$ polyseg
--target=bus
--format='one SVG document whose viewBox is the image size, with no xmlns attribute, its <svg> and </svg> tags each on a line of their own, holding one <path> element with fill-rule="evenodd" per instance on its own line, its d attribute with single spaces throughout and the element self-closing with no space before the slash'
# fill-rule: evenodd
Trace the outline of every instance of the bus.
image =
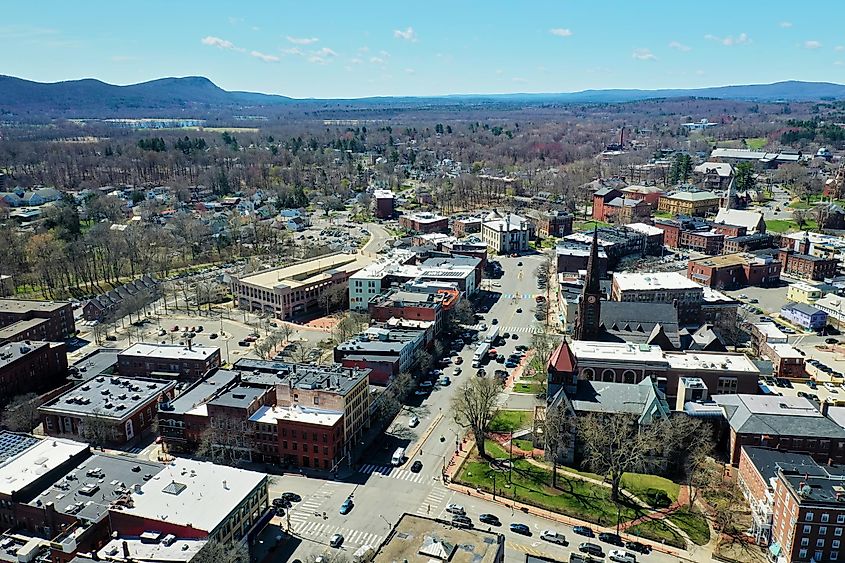
<svg viewBox="0 0 845 563">
<path fill-rule="evenodd" d="M 472 367 L 476 368 L 480 367 L 480 364 L 485 360 L 487 355 L 490 348 L 490 344 L 485 342 L 479 345 L 476 350 L 474 354 L 472 363 Z"/>
<path fill-rule="evenodd" d="M 485 337 L 483 342 L 493 345 L 499 336 L 499 326 L 497 325 L 491 327 Z"/>
</svg>

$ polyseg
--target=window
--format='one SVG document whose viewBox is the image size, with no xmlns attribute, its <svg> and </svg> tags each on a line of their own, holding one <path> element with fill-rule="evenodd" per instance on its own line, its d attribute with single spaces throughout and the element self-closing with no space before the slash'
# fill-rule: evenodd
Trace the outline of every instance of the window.
<svg viewBox="0 0 845 563">
<path fill-rule="evenodd" d="M 831 551 L 829 557 L 830 560 L 837 560 L 838 558 L 838 551 Z"/>
<path fill-rule="evenodd" d="M 716 394 L 735 394 L 737 391 L 738 378 L 734 377 L 720 377 L 718 381 Z"/>
<path fill-rule="evenodd" d="M 823 561 L 823 551 L 819 550 L 816 550 L 814 554 L 814 559 L 817 561 Z"/>
<path fill-rule="evenodd" d="M 839 514 L 838 513 L 836 522 L 840 524 L 845 523 L 845 514 Z"/>
<path fill-rule="evenodd" d="M 812 512 L 806 512 L 805 515 L 805 521 L 810 522 L 812 522 L 814 518 L 814 513 Z"/>
<path fill-rule="evenodd" d="M 807 537 L 801 539 L 801 546 L 803 547 L 807 547 L 809 544 L 809 538 L 805 538 Z"/>
<path fill-rule="evenodd" d="M 807 525 L 805 525 L 803 529 L 803 533 L 805 534 L 809 534 L 811 531 L 811 526 Z"/>
<path fill-rule="evenodd" d="M 840 540 L 834 540 L 833 539 L 831 548 L 838 549 L 840 546 Z"/>
<path fill-rule="evenodd" d="M 318 405 L 319 405 L 319 398 L 318 396 L 314 396 L 313 399 L 313 404 Z"/>
<path fill-rule="evenodd" d="M 816 542 L 816 547 L 819 548 L 824 547 L 824 540 L 823 538 L 819 538 Z"/>
<path fill-rule="evenodd" d="M 802 559 L 806 559 L 807 555 L 807 549 L 801 549 L 799 552 L 799 558 Z"/>
<path fill-rule="evenodd" d="M 823 523 L 827 523 L 829 520 L 829 513 L 825 513 L 821 515 L 820 520 Z"/>
<path fill-rule="evenodd" d="M 827 527 L 825 526 L 821 526 L 819 529 L 819 535 L 826 535 L 827 529 Z"/>
</svg>

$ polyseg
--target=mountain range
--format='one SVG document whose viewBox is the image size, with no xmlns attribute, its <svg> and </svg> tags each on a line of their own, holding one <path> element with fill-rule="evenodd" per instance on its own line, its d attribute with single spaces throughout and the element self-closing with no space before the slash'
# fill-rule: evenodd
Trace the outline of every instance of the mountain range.
<svg viewBox="0 0 845 563">
<path fill-rule="evenodd" d="M 342 100 L 295 99 L 286 96 L 224 90 L 205 77 L 164 78 L 125 86 L 114 85 L 93 79 L 45 83 L 0 75 L 0 113 L 20 117 L 24 115 L 51 117 L 122 117 L 136 116 L 199 117 L 246 109 L 268 109 L 290 106 L 354 107 L 397 106 L 413 107 L 494 103 L 525 104 L 616 103 L 652 99 L 693 97 L 768 102 L 781 101 L 845 100 L 845 85 L 825 82 L 786 81 L 767 84 L 737 85 L 690 89 L 599 89 L 565 93 L 472 94 L 424 97 L 377 97 Z"/>
</svg>

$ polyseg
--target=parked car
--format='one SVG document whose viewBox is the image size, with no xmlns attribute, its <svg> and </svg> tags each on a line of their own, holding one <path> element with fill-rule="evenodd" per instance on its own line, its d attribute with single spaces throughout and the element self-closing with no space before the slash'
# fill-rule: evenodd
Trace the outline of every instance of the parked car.
<svg viewBox="0 0 845 563">
<path fill-rule="evenodd" d="M 493 318 L 491 321 L 492 326 L 493 325 L 497 325 L 499 322 L 497 318 Z"/>
<path fill-rule="evenodd" d="M 453 372 L 453 375 L 460 375 L 462 372 L 462 368 L 460 367 L 456 367 Z"/>
<path fill-rule="evenodd" d="M 299 494 L 292 492 L 284 492 L 280 497 L 291 502 L 301 502 L 302 498 Z"/>
<path fill-rule="evenodd" d="M 826 338 L 825 341 L 826 344 L 838 344 L 838 339 L 834 338 Z"/>
<path fill-rule="evenodd" d="M 599 557 L 603 557 L 604 555 L 602 548 L 598 545 L 593 543 L 587 542 L 583 542 L 578 546 L 578 550 L 585 553 Z"/>
<path fill-rule="evenodd" d="M 609 560 L 618 563 L 636 563 L 636 555 L 628 552 L 624 550 L 611 550 L 608 555 Z"/>
<path fill-rule="evenodd" d="M 579 535 L 592 538 L 594 534 L 591 528 L 584 526 L 573 526 L 573 532 Z"/>
<path fill-rule="evenodd" d="M 520 307 L 516 309 L 516 313 L 519 314 L 523 312 L 523 309 Z"/>
<path fill-rule="evenodd" d="M 465 516 L 459 515 L 454 515 L 451 522 L 453 526 L 461 528 L 472 528 L 472 523 L 471 519 Z"/>
<path fill-rule="evenodd" d="M 628 541 L 625 545 L 626 549 L 631 551 L 638 552 L 644 554 L 648 554 L 651 550 L 650 546 L 637 541 Z"/>
<path fill-rule="evenodd" d="M 419 418 L 415 415 L 412 415 L 409 419 L 408 425 L 412 428 L 417 426 L 420 422 Z"/>
<path fill-rule="evenodd" d="M 546 541 L 560 545 L 567 545 L 566 539 L 564 535 L 554 531 L 549 530 L 545 530 L 541 533 L 540 538 Z"/>
<path fill-rule="evenodd" d="M 411 472 L 415 473 L 419 473 L 421 470 L 423 466 L 422 462 L 418 460 L 414 461 L 410 468 Z"/>
<path fill-rule="evenodd" d="M 334 548 L 338 548 L 343 544 L 344 538 L 341 534 L 335 533 L 337 534 L 332 535 L 329 542 L 330 546 Z"/>
<path fill-rule="evenodd" d="M 349 513 L 352 509 L 354 505 L 354 504 L 351 498 L 347 498 L 342 504 L 339 511 L 341 515 L 345 515 Z"/>
<path fill-rule="evenodd" d="M 500 527 L 501 523 L 498 517 L 492 514 L 487 513 L 483 513 L 479 515 L 479 521 L 483 523 Z"/>
<path fill-rule="evenodd" d="M 523 535 L 530 535 L 530 529 L 528 525 L 520 523 L 511 523 L 509 527 L 510 531 L 516 533 Z"/>
<path fill-rule="evenodd" d="M 106 340 L 109 341 L 115 341 L 117 340 L 116 336 L 112 335 L 108 335 L 107 337 L 106 335 Z"/>
<path fill-rule="evenodd" d="M 429 380 L 425 380 L 425 381 L 420 382 L 419 386 L 424 389 L 429 389 L 433 387 L 433 383 Z"/>
<path fill-rule="evenodd" d="M 442 386 L 446 386 L 450 385 L 451 381 L 449 377 L 448 376 L 444 376 L 439 379 L 438 383 Z"/>
<path fill-rule="evenodd" d="M 615 546 L 624 547 L 624 542 L 620 536 L 614 533 L 602 532 L 604 533 L 599 533 L 598 538 L 601 541 Z"/>
</svg>

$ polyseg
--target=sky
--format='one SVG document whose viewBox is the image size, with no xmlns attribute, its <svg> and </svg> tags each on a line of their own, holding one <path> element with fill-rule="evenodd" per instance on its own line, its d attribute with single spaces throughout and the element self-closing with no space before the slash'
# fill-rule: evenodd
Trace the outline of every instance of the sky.
<svg viewBox="0 0 845 563">
<path fill-rule="evenodd" d="M 796 10 L 794 1 L 773 0 L 763 9 L 755 2 L 713 0 L 706 3 L 673 0 L 631 1 L 615 0 L 568 2 L 564 1 L 434 0 L 407 2 L 373 0 L 292 2 L 286 1 L 145 0 L 134 2 L 89 0 L 5 2 L 0 27 L 0 74 L 47 82 L 93 77 L 113 84 L 128 84 L 169 76 L 205 76 L 224 89 L 271 93 L 301 98 L 341 98 L 402 95 L 419 96 L 470 93 L 559 92 L 612 88 L 684 88 L 796 80 L 845 82 L 845 35 L 837 2 L 816 4 L 814 9 Z"/>
</svg>

